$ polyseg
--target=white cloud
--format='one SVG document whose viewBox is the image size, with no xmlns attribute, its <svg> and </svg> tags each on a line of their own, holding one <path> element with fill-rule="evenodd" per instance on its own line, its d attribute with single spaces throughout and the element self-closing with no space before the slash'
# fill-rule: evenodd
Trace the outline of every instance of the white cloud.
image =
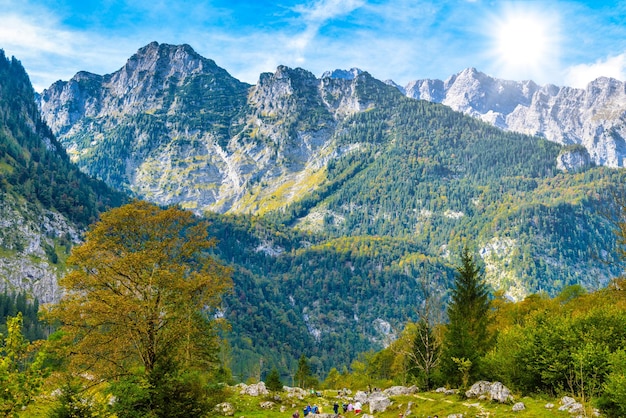
<svg viewBox="0 0 626 418">
<path fill-rule="evenodd" d="M 2 16 L 0 30 L 0 42 L 6 49 L 26 50 L 33 54 L 45 52 L 53 52 L 61 54 L 70 52 L 72 40 L 75 37 L 69 32 L 54 28 L 57 23 L 47 18 L 38 17 L 36 23 L 32 17 L 16 15 Z"/>
<path fill-rule="evenodd" d="M 599 60 L 591 64 L 581 64 L 572 66 L 565 70 L 565 85 L 580 88 L 585 88 L 588 83 L 600 77 L 611 77 L 622 81 L 626 80 L 626 52 L 619 55 L 607 57 L 606 59 Z"/>
<path fill-rule="evenodd" d="M 121 67 L 129 56 L 140 47 L 136 39 L 132 40 L 115 38 L 106 38 L 97 34 L 65 29 L 54 15 L 40 8 L 36 14 L 23 14 L 13 13 L 0 16 L 0 46 L 8 57 L 15 56 L 24 66 L 36 91 L 41 91 L 60 79 L 67 80 L 80 70 L 90 71 L 102 74 L 113 71 Z"/>
</svg>

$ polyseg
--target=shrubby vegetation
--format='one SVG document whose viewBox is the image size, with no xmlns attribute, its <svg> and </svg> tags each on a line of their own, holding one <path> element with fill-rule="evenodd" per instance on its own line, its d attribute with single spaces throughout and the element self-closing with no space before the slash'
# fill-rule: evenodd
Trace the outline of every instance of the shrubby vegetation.
<svg viewBox="0 0 626 418">
<path fill-rule="evenodd" d="M 470 298 L 465 298 L 460 306 L 458 297 L 448 304 L 449 322 L 436 325 L 431 334 L 441 343 L 440 362 L 427 373 L 419 363 L 423 357 L 424 345 L 410 343 L 421 340 L 422 324 L 407 324 L 401 337 L 384 350 L 364 355 L 347 370 L 340 374 L 335 370 L 328 374 L 325 383 L 328 387 L 340 387 L 345 384 L 362 389 L 367 387 L 416 384 L 421 388 L 440 386 L 465 388 L 477 380 L 501 381 L 519 396 L 573 396 L 591 406 L 598 407 L 609 416 L 623 416 L 626 406 L 623 388 L 626 338 L 626 281 L 618 278 L 605 288 L 588 293 L 579 285 L 568 286 L 555 299 L 543 294 L 532 294 L 519 303 L 511 302 L 499 294 L 494 294 L 484 311 L 476 310 L 482 303 L 477 304 Z M 467 274 L 472 263 L 464 253 L 455 288 L 456 295 L 464 282 L 463 277 L 473 277 L 480 283 L 479 275 Z M 461 335 L 463 329 L 473 323 L 480 324 L 481 332 Z M 459 309 L 469 314 L 464 320 L 455 319 Z"/>
</svg>

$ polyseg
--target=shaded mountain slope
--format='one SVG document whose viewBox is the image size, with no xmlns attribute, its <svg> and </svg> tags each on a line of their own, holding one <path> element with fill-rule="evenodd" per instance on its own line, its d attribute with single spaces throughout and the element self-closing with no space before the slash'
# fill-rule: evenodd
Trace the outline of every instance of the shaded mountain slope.
<svg viewBox="0 0 626 418">
<path fill-rule="evenodd" d="M 110 190 L 104 183 L 91 179 L 70 162 L 65 152 L 42 119 L 34 99 L 34 93 L 28 77 L 20 63 L 14 58 L 8 60 L 0 50 L 0 217 L 2 224 L 0 231 L 0 286 L 9 290 L 23 290 L 47 303 L 58 297 L 56 290 L 56 278 L 63 270 L 62 264 L 70 247 L 80 239 L 80 231 L 97 218 L 99 212 L 122 202 L 125 198 L 123 194 Z"/>
</svg>

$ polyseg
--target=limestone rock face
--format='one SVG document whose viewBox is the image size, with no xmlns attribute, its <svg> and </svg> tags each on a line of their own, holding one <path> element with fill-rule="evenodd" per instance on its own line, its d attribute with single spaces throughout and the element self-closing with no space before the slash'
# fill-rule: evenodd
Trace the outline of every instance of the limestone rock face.
<svg viewBox="0 0 626 418">
<path fill-rule="evenodd" d="M 484 399 L 496 401 L 502 403 L 514 401 L 509 389 L 505 387 L 502 383 L 498 382 L 479 381 L 472 385 L 470 389 L 464 394 L 469 398 L 479 398 L 484 397 Z"/>
<path fill-rule="evenodd" d="M 50 258 L 51 251 L 61 240 L 68 245 L 78 244 L 80 240 L 76 226 L 61 215 L 57 213 L 39 208 L 22 201 L 9 194 L 0 194 L 0 246 L 4 249 L 5 253 L 0 259 L 0 287 L 15 292 L 23 291 L 30 295 L 38 298 L 41 303 L 56 302 L 61 296 L 57 281 L 62 272 L 53 262 Z"/>
<path fill-rule="evenodd" d="M 470 67 L 444 81 L 438 80 L 418 80 L 411 82 L 403 89 L 407 96 L 444 104 L 456 110 L 481 119 L 500 128 L 526 134 L 542 136 L 549 140 L 565 145 L 579 144 L 586 148 L 592 161 L 596 164 L 614 167 L 624 167 L 626 155 L 626 126 L 623 122 L 626 117 L 626 87 L 623 82 L 609 78 L 600 78 L 588 84 L 586 89 L 559 87 L 553 85 L 539 86 L 531 81 L 516 82 L 493 78 Z"/>
<path fill-rule="evenodd" d="M 561 152 L 557 158 L 557 168 L 562 171 L 567 172 L 580 172 L 591 166 L 592 162 L 588 151 L 582 147 L 572 149 L 566 149 L 562 152 Z"/>
</svg>

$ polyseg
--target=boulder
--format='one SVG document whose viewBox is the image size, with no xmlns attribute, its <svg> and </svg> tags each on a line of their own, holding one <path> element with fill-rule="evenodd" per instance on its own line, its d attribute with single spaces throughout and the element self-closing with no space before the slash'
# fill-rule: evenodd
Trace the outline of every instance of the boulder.
<svg viewBox="0 0 626 418">
<path fill-rule="evenodd" d="M 512 410 L 513 412 L 517 412 L 525 410 L 525 404 L 522 402 L 518 402 L 513 405 Z"/>
<path fill-rule="evenodd" d="M 446 417 L 448 418 L 462 418 L 465 416 L 462 414 L 451 414 Z"/>
<path fill-rule="evenodd" d="M 410 395 L 415 393 L 418 392 L 418 388 L 415 386 L 408 387 L 402 386 L 394 386 L 387 389 L 382 392 L 385 395 L 389 397 L 393 396 L 406 395 Z"/>
<path fill-rule="evenodd" d="M 557 410 L 562 411 L 566 411 L 571 414 L 579 414 L 584 412 L 584 408 L 582 404 L 577 402 L 572 397 L 564 396 L 559 402 L 563 405 Z"/>
<path fill-rule="evenodd" d="M 366 404 L 368 401 L 368 395 L 366 392 L 362 391 L 357 391 L 355 395 L 354 394 L 354 399 L 355 403 L 357 401 L 363 403 L 361 404 Z"/>
<path fill-rule="evenodd" d="M 240 394 L 245 395 L 253 396 L 268 395 L 269 393 L 265 386 L 265 382 L 260 382 L 256 384 L 248 385 L 243 384 L 241 385 L 236 385 L 241 387 Z"/>
<path fill-rule="evenodd" d="M 552 409 L 556 406 L 552 403 L 549 403 L 545 405 L 545 408 L 548 409 Z"/>
<path fill-rule="evenodd" d="M 383 393 L 373 393 L 368 399 L 369 404 L 370 408 L 370 413 L 373 414 L 377 412 L 385 412 L 387 408 L 391 405 L 391 400 Z"/>
<path fill-rule="evenodd" d="M 444 387 L 440 387 L 435 390 L 436 393 L 442 393 L 446 395 L 453 395 L 457 393 L 459 391 L 456 389 L 448 389 Z"/>
<path fill-rule="evenodd" d="M 283 389 L 288 394 L 286 395 L 289 399 L 294 397 L 300 400 L 302 400 L 307 396 L 307 392 L 304 390 L 298 387 L 292 387 L 284 386 Z"/>
<path fill-rule="evenodd" d="M 513 398 L 509 389 L 504 386 L 501 382 L 496 382 L 478 381 L 464 394 L 469 398 L 476 398 L 496 401 L 501 403 L 512 402 Z"/>
<path fill-rule="evenodd" d="M 227 402 L 225 402 L 219 404 L 215 406 L 214 410 L 221 415 L 226 416 L 234 416 L 235 409 L 234 409 L 233 405 Z"/>
</svg>

